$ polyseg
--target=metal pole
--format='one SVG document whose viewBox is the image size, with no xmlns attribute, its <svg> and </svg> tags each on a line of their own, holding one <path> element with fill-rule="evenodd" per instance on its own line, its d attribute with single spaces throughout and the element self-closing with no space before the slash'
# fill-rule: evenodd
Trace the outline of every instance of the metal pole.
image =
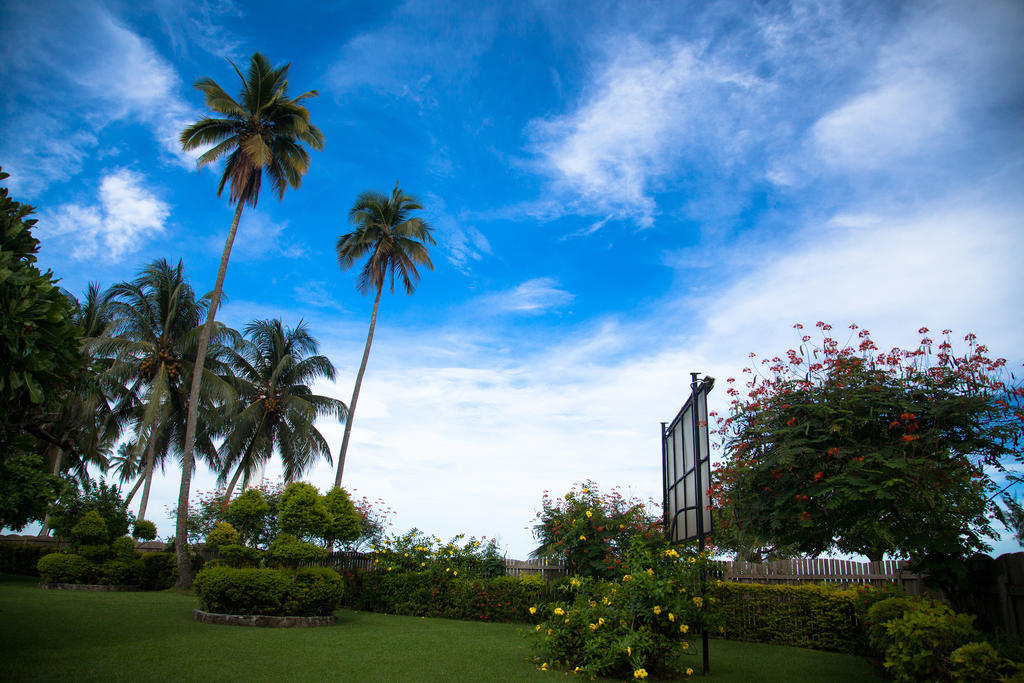
<svg viewBox="0 0 1024 683">
<path fill-rule="evenodd" d="M 698 407 L 698 377 L 699 373 L 691 372 L 691 405 L 695 483 L 696 521 L 698 537 L 698 549 L 702 556 L 705 550 L 705 537 L 703 519 L 704 506 L 703 501 L 703 487 L 701 479 L 700 434 Z M 706 619 L 702 614 L 702 642 L 703 674 L 707 675 L 709 671 L 709 646 Z M 702 560 L 701 569 L 701 598 L 706 598 L 706 569 Z M 702 613 L 707 610 L 706 599 L 701 606 Z"/>
<path fill-rule="evenodd" d="M 662 465 L 663 475 L 663 531 L 667 541 L 672 542 L 668 506 L 668 489 L 669 485 L 668 462 L 668 454 L 666 440 L 666 422 L 661 422 Z"/>
</svg>

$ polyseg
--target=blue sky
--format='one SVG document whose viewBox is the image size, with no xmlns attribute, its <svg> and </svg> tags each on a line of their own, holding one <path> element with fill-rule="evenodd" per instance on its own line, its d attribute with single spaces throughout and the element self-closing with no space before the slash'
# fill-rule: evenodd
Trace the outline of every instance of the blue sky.
<svg viewBox="0 0 1024 683">
<path fill-rule="evenodd" d="M 584 478 L 660 499 L 659 421 L 671 419 L 687 394 L 689 371 L 737 376 L 750 351 L 773 355 L 795 344 L 793 322 L 859 323 L 884 347 L 915 345 L 919 326 L 976 333 L 994 352 L 1020 367 L 1024 181 L 1024 9 L 1019 2 L 835 3 L 718 2 L 329 3 L 132 2 L 43 2 L 0 4 L 0 159 L 14 197 L 39 207 L 40 260 L 73 292 L 130 278 L 154 258 L 182 259 L 198 291 L 211 290 L 232 208 L 215 194 L 219 171 L 200 171 L 175 142 L 182 127 L 204 113 L 194 80 L 205 75 L 237 93 L 237 77 L 225 58 L 244 65 L 255 50 L 277 63 L 290 62 L 292 91 L 320 90 L 308 109 L 327 139 L 300 188 L 279 202 L 268 192 L 243 217 L 224 288 L 229 301 L 217 318 L 240 328 L 254 318 L 304 319 L 340 372 L 337 382 L 317 387 L 348 402 L 373 301 L 356 294 L 354 272 L 339 271 L 333 249 L 358 192 L 400 186 L 420 199 L 438 242 L 415 296 L 385 295 L 346 465 L 345 485 L 396 508 L 396 528 L 497 536 L 512 557 L 525 557 L 533 545 L 527 528 L 546 488 L 558 494 Z M 161 512 L 177 495 L 174 471 L 155 487 L 151 510 Z M 333 481 L 325 463 L 309 475 L 323 490 Z M 209 490 L 215 477 L 201 468 L 192 490 Z M 322 425 L 337 453 L 342 427 Z M 163 536 L 174 531 L 167 517 L 155 519 Z"/>
</svg>

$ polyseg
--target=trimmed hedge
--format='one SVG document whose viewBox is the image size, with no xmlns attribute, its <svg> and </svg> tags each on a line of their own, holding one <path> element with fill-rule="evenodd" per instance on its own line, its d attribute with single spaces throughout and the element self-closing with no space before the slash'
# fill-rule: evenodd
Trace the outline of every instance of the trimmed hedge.
<svg viewBox="0 0 1024 683">
<path fill-rule="evenodd" d="M 858 612 L 862 591 L 815 585 L 771 585 L 718 582 L 713 591 L 725 620 L 723 637 L 732 639 L 859 654 L 865 652 L 866 645 Z"/>
<path fill-rule="evenodd" d="M 354 609 L 397 614 L 489 621 L 524 623 L 536 623 L 539 619 L 529 613 L 529 608 L 553 597 L 545 581 L 538 577 L 517 578 L 505 576 L 493 578 L 461 578 L 430 572 L 399 572 L 352 570 L 343 570 L 346 587 L 345 605 Z"/>
<path fill-rule="evenodd" d="M 80 555 L 59 553 L 54 553 L 43 556 L 38 562 L 37 568 L 43 581 L 53 583 L 77 583 L 88 584 L 95 583 L 98 573 L 97 566 Z"/>
<path fill-rule="evenodd" d="M 343 594 L 343 584 L 339 574 L 330 568 L 316 567 L 300 569 L 294 575 L 288 571 L 269 569 L 235 568 L 220 565 L 205 568 L 196 575 L 193 587 L 204 611 L 225 614 L 281 616 L 328 616 L 337 606 Z"/>
<path fill-rule="evenodd" d="M 147 553 L 142 555 L 141 559 L 142 565 L 140 579 L 141 586 L 147 590 L 165 590 L 173 586 L 177 578 L 177 563 L 175 553 Z"/>
<path fill-rule="evenodd" d="M 39 576 L 37 565 L 40 559 L 45 555 L 56 553 L 58 549 L 52 546 L 39 546 L 23 544 L 4 543 L 0 545 L 0 573 L 5 573 L 28 576 Z"/>
</svg>

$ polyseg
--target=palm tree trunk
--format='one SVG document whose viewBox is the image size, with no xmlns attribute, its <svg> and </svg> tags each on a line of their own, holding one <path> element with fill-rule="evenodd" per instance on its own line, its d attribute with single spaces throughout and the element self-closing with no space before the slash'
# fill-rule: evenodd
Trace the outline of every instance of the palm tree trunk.
<svg viewBox="0 0 1024 683">
<path fill-rule="evenodd" d="M 379 302 L 381 296 L 383 283 L 378 285 L 374 302 L 369 330 L 366 343 L 357 376 L 351 401 L 349 407 L 335 482 L 335 489 L 341 486 L 347 450 L 357 402 L 362 380 L 366 367 L 373 337 Z"/>
<path fill-rule="evenodd" d="M 48 536 L 50 529 L 49 523 L 50 517 L 48 509 L 45 514 L 41 529 L 38 536 Z M 55 460 L 53 470 L 52 472 L 53 476 L 59 476 L 61 462 L 62 460 L 63 450 L 58 450 Z"/>
<path fill-rule="evenodd" d="M 231 494 L 235 487 L 243 471 L 245 462 L 241 461 L 225 493 L 224 498 L 226 504 L 230 499 Z"/>
<path fill-rule="evenodd" d="M 153 467 L 155 455 L 155 437 L 151 428 L 149 442 L 147 446 L 144 476 L 145 483 L 137 519 L 144 520 L 148 503 L 153 473 Z"/>
<path fill-rule="evenodd" d="M 187 588 L 191 587 L 193 580 L 187 543 L 187 523 L 190 486 L 194 465 L 194 448 L 200 388 L 205 360 L 217 309 L 221 298 L 228 261 L 244 204 L 240 200 L 237 205 L 225 244 L 207 317 L 200 336 L 193 373 L 189 399 L 184 448 L 182 455 L 182 475 L 178 500 L 175 543 L 178 572 L 178 579 L 175 586 Z"/>
<path fill-rule="evenodd" d="M 138 479 L 125 500 L 126 505 L 130 504 L 132 499 L 146 479 L 145 474 L 142 474 Z"/>
</svg>

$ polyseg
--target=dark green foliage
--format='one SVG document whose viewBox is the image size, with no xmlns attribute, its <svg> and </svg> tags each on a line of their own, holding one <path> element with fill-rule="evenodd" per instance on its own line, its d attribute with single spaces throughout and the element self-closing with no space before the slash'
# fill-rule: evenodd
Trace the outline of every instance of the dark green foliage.
<svg viewBox="0 0 1024 683">
<path fill-rule="evenodd" d="M 111 551 L 115 559 L 123 561 L 132 561 L 136 558 L 135 541 L 130 537 L 126 536 L 122 536 L 111 541 Z"/>
<path fill-rule="evenodd" d="M 342 594 L 343 586 L 340 576 L 332 570 L 324 568 L 311 568 L 299 570 L 293 578 L 292 573 L 271 569 L 239 569 L 223 566 L 204 568 L 196 577 L 193 585 L 203 610 L 214 613 L 280 616 L 309 616 L 330 614 L 337 606 Z"/>
<path fill-rule="evenodd" d="M 46 438 L 47 413 L 56 405 L 84 363 L 79 347 L 82 331 L 70 322 L 71 305 L 56 285 L 51 271 L 42 274 L 35 265 L 39 242 L 30 232 L 37 220 L 28 218 L 34 209 L 10 199 L 6 188 L 0 188 L 0 480 L 6 485 L 0 486 L 0 525 L 20 530 L 29 521 L 42 519 L 48 505 L 60 492 L 60 480 L 43 471 L 41 460 L 33 458 L 37 441 Z M 0 170 L 0 181 L 10 176 Z"/>
<path fill-rule="evenodd" d="M 56 552 L 55 548 L 50 547 L 8 543 L 2 543 L 0 547 L 0 573 L 30 576 L 39 576 L 37 564 L 43 556 Z"/>
<path fill-rule="evenodd" d="M 529 608 L 551 598 L 547 583 L 538 577 L 500 577 L 491 579 L 451 577 L 423 572 L 401 572 L 347 570 L 343 573 L 346 584 L 345 604 L 354 609 L 390 613 L 484 621 L 527 623 L 536 622 L 538 618 L 530 614 Z"/>
<path fill-rule="evenodd" d="M 222 545 L 218 549 L 218 558 L 224 561 L 228 566 L 240 568 L 245 567 L 258 567 L 264 555 L 264 551 L 239 544 Z"/>
<path fill-rule="evenodd" d="M 153 522 L 146 520 L 137 520 L 134 525 L 132 536 L 141 541 L 150 541 L 156 539 L 157 535 L 157 530 L 155 525 Z"/>
<path fill-rule="evenodd" d="M 77 545 L 89 544 L 98 545 L 110 542 L 110 534 L 106 523 L 102 516 L 96 510 L 90 510 L 79 520 L 71 530 L 71 537 L 73 542 Z"/>
<path fill-rule="evenodd" d="M 312 485 L 302 482 L 294 482 L 286 487 L 279 504 L 278 521 L 281 532 L 295 536 L 306 541 L 323 538 L 328 526 L 332 521 L 323 498 Z"/>
<path fill-rule="evenodd" d="M 951 675 L 950 655 L 958 648 L 976 639 L 978 635 L 973 626 L 974 617 L 966 614 L 957 614 L 946 606 L 933 603 L 923 603 L 886 625 L 889 641 L 885 654 L 884 666 L 898 683 L 911 683 L 919 681 L 949 680 Z"/>
<path fill-rule="evenodd" d="M 356 510 L 345 488 L 332 488 L 323 496 L 325 507 L 329 516 L 329 521 L 325 526 L 323 536 L 328 546 L 338 543 L 346 543 L 358 539 L 362 533 L 362 518 Z"/>
<path fill-rule="evenodd" d="M 86 481 L 80 490 L 71 489 L 51 507 L 50 516 L 51 527 L 58 538 L 68 539 L 72 538 L 72 528 L 90 511 L 96 511 L 102 517 L 109 535 L 107 539 L 128 535 L 135 516 L 128 512 L 127 504 L 121 497 L 117 488 L 101 480 L 98 484 Z"/>
<path fill-rule="evenodd" d="M 102 563 L 111 557 L 111 552 L 110 545 L 105 543 L 99 544 L 78 544 L 74 546 L 75 552 L 93 563 Z"/>
<path fill-rule="evenodd" d="M 973 642 L 962 646 L 953 651 L 949 658 L 951 679 L 957 683 L 974 683 L 980 681 L 1000 681 L 1009 679 L 1012 674 L 1021 674 L 1021 667 L 1004 658 L 988 642 Z"/>
<path fill-rule="evenodd" d="M 858 594 L 856 590 L 813 585 L 770 585 L 717 582 L 713 591 L 724 619 L 724 637 L 732 639 L 811 648 L 838 652 L 863 653 L 866 647 L 857 614 Z"/>
<path fill-rule="evenodd" d="M 41 578 L 44 582 L 59 583 L 91 583 L 95 580 L 97 572 L 95 565 L 82 556 L 75 554 L 54 553 L 43 556 L 39 561 L 37 567 Z"/>
<path fill-rule="evenodd" d="M 207 548 L 217 553 L 222 546 L 239 545 L 239 534 L 231 524 L 223 522 L 217 524 L 207 536 L 205 543 Z"/>
<path fill-rule="evenodd" d="M 149 590 L 164 590 L 172 586 L 176 578 L 176 559 L 174 553 L 148 553 L 142 554 L 141 563 L 140 583 L 143 588 Z"/>
<path fill-rule="evenodd" d="M 244 543 L 250 545 L 264 545 L 269 541 L 264 539 L 264 529 L 268 520 L 272 513 L 271 506 L 261 490 L 257 488 L 249 488 L 230 503 L 225 515 L 225 520 L 234 526 L 240 535 Z M 276 513 L 273 517 L 276 522 Z"/>
<path fill-rule="evenodd" d="M 142 570 L 141 561 L 133 560 L 127 561 L 120 559 L 111 559 L 101 564 L 98 572 L 100 584 L 118 586 L 133 586 L 139 584 Z"/>
<path fill-rule="evenodd" d="M 326 558 L 328 550 L 301 540 L 295 536 L 281 533 L 270 546 L 266 555 L 275 562 L 285 566 L 294 568 L 304 562 L 314 562 Z"/>
<path fill-rule="evenodd" d="M 886 625 L 893 620 L 902 618 L 906 611 L 914 608 L 916 604 L 921 601 L 908 596 L 898 596 L 879 601 L 870 607 L 866 612 L 865 623 L 868 643 L 872 650 L 883 655 L 889 642 L 889 638 Z"/>
</svg>

